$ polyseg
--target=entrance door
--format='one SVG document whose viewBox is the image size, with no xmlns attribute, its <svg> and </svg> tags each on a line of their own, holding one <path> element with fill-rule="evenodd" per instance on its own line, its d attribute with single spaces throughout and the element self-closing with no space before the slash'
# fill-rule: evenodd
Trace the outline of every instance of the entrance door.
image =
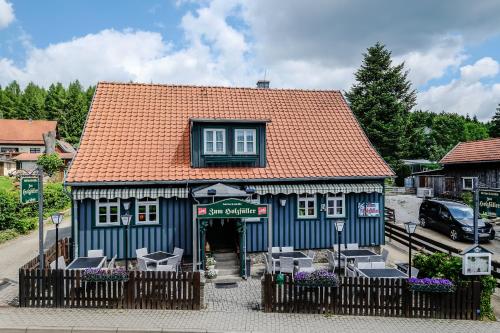
<svg viewBox="0 0 500 333">
<path fill-rule="evenodd" d="M 239 234 L 237 230 L 237 221 L 233 219 L 213 219 L 212 222 L 208 224 L 206 235 L 206 240 L 209 245 L 212 252 L 227 251 L 236 252 L 239 247 Z"/>
</svg>

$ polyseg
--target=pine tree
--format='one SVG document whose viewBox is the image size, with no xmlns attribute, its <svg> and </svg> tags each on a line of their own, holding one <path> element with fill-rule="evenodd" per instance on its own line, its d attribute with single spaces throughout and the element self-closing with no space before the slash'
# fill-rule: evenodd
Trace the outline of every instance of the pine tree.
<svg viewBox="0 0 500 333">
<path fill-rule="evenodd" d="M 407 141 L 406 129 L 409 112 L 416 105 L 416 93 L 408 79 L 408 72 L 404 70 L 404 63 L 393 66 L 390 53 L 381 42 L 367 49 L 361 66 L 355 74 L 356 82 L 346 96 L 351 108 L 361 124 L 371 142 L 385 160 L 396 170 L 400 167 L 399 160 L 403 157 Z"/>
<path fill-rule="evenodd" d="M 492 118 L 490 125 L 489 132 L 491 137 L 500 137 L 500 105 L 499 103 L 497 109 L 496 107 L 496 112 Z"/>
<path fill-rule="evenodd" d="M 45 100 L 44 109 L 48 120 L 55 120 L 60 121 L 62 118 L 62 114 L 65 106 L 66 100 L 66 90 L 60 82 L 56 84 L 51 84 L 48 90 L 46 99 Z"/>
<path fill-rule="evenodd" d="M 44 108 L 46 93 L 45 89 L 38 86 L 31 82 L 26 86 L 26 87 L 22 95 L 21 95 L 18 114 L 19 118 L 24 119 L 46 119 L 46 116 Z"/>
<path fill-rule="evenodd" d="M 19 118 L 18 114 L 18 110 L 20 101 L 21 90 L 18 83 L 16 81 L 12 81 L 9 85 L 7 85 L 0 96 L 0 113 L 2 116 L 2 118 L 8 119 L 12 119 Z"/>
<path fill-rule="evenodd" d="M 72 144 L 78 144 L 83 128 L 88 110 L 88 105 L 86 95 L 82 88 L 82 87 L 78 80 L 69 84 L 67 92 L 67 96 L 60 122 L 60 135 L 67 141 Z"/>
</svg>

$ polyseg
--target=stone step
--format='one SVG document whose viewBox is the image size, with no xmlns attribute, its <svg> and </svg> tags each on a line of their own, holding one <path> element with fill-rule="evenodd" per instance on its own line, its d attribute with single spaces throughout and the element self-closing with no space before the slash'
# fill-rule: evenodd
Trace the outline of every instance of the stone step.
<svg viewBox="0 0 500 333">
<path fill-rule="evenodd" d="M 233 252 L 223 252 L 225 253 L 215 252 L 217 253 L 213 253 L 213 255 L 216 261 L 223 260 L 233 260 L 231 259 L 237 260 L 237 254 Z"/>
<path fill-rule="evenodd" d="M 216 283 L 226 283 L 237 282 L 241 282 L 242 280 L 242 278 L 241 277 L 236 275 L 226 276 L 219 276 L 219 275 L 214 279 L 209 281 Z"/>
<path fill-rule="evenodd" d="M 230 276 L 239 274 L 239 269 L 238 267 L 230 268 L 217 268 L 216 266 L 216 269 L 218 276 L 225 276 L 229 275 Z"/>
<path fill-rule="evenodd" d="M 223 269 L 239 267 L 238 262 L 236 261 L 217 261 L 216 265 L 216 269 Z"/>
</svg>

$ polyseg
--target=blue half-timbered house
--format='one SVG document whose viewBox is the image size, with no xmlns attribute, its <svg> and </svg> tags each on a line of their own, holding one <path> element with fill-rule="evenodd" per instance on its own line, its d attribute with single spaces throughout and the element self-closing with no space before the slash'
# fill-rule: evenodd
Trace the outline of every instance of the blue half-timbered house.
<svg viewBox="0 0 500 333">
<path fill-rule="evenodd" d="M 267 251 L 267 246 L 292 246 L 298 249 L 328 249 L 338 243 L 333 221 L 344 218 L 346 225 L 342 242 L 357 242 L 362 246 L 381 245 L 384 241 L 384 179 L 394 174 L 371 145 L 339 91 L 288 90 L 284 89 L 208 87 L 141 84 L 99 83 L 94 96 L 78 152 L 68 172 L 66 183 L 71 186 L 73 198 L 73 234 L 77 255 L 85 255 L 89 249 L 103 249 L 107 256 L 135 258 L 135 249 L 145 247 L 150 251 L 172 251 L 174 247 L 184 248 L 187 259 L 195 257 L 201 262 L 204 249 L 256 252 Z M 197 220 L 194 215 L 194 205 L 214 202 L 230 198 L 271 205 L 271 218 Z M 125 212 L 132 215 L 127 249 L 124 242 L 126 234 L 120 218 Z"/>
</svg>

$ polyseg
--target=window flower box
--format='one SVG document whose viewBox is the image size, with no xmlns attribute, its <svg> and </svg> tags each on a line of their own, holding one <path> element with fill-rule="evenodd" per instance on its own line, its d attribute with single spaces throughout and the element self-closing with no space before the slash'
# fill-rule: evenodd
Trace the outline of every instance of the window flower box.
<svg viewBox="0 0 500 333">
<path fill-rule="evenodd" d="M 415 278 L 409 278 L 408 281 L 408 286 L 409 290 L 419 292 L 442 293 L 446 293 L 455 291 L 455 286 L 452 281 L 447 279 L 433 278 L 425 278 L 421 279 Z"/>
<path fill-rule="evenodd" d="M 323 269 L 312 272 L 297 272 L 294 276 L 294 281 L 296 285 L 307 287 L 338 287 L 339 283 L 337 276 L 333 273 Z"/>
<path fill-rule="evenodd" d="M 123 268 L 112 269 L 92 268 L 88 268 L 83 271 L 82 280 L 89 282 L 103 282 L 112 281 L 125 282 L 129 280 L 129 273 Z"/>
</svg>

